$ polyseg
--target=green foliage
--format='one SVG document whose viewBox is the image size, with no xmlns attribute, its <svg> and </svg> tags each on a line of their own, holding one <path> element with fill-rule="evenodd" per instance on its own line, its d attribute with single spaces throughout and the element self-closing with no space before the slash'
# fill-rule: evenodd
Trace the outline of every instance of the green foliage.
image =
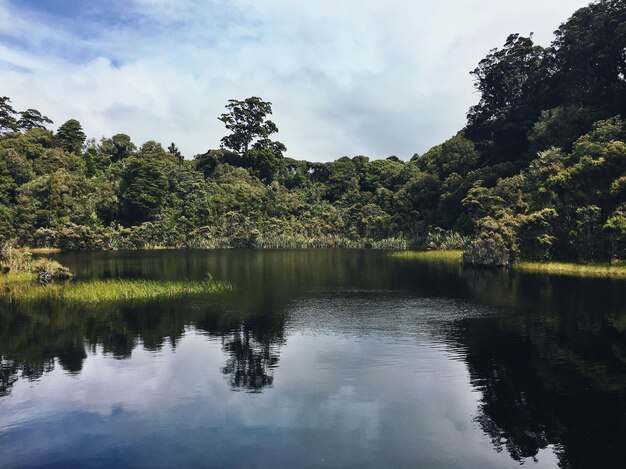
<svg viewBox="0 0 626 469">
<path fill-rule="evenodd" d="M 454 173 L 464 177 L 473 169 L 475 169 L 479 156 L 474 143 L 466 138 L 462 134 L 458 134 L 442 144 L 432 148 L 424 155 L 414 160 L 420 170 L 437 175 L 440 179 L 444 179 Z"/>
<path fill-rule="evenodd" d="M 14 132 L 18 130 L 17 121 L 15 116 L 16 112 L 12 106 L 10 98 L 4 96 L 0 98 L 0 135 L 10 132 Z"/>
<path fill-rule="evenodd" d="M 608 235 L 610 246 L 610 253 L 611 259 L 626 259 L 626 204 L 622 204 L 610 215 L 603 227 L 604 232 Z"/>
<path fill-rule="evenodd" d="M 11 106 L 11 100 L 5 96 L 0 98 L 0 135 L 13 132 L 24 131 L 30 130 L 36 128 L 44 128 L 48 124 L 52 124 L 52 122 L 48 117 L 43 115 L 36 109 L 29 109 L 25 111 L 18 112 Z"/>
<path fill-rule="evenodd" d="M 598 113 L 591 108 L 586 108 L 580 105 L 571 104 L 562 106 L 552 109 L 543 110 L 539 118 L 535 123 L 529 133 L 530 154 L 531 156 L 542 150 L 546 150 L 551 147 L 556 147 L 569 151 L 576 139 L 590 129 L 593 123 L 598 120 Z"/>
<path fill-rule="evenodd" d="M 135 152 L 136 148 L 135 144 L 133 144 L 130 137 L 125 134 L 117 134 L 110 138 L 103 138 L 99 145 L 99 152 L 107 157 L 110 163 L 115 163 L 131 156 Z"/>
<path fill-rule="evenodd" d="M 565 100 L 574 102 L 593 109 L 602 114 L 595 119 L 606 118 L 623 112 L 626 107 L 626 30 L 626 6 L 623 0 L 600 0 L 576 11 L 570 19 L 558 28 L 553 46 L 557 50 L 554 55 L 555 69 L 553 81 L 558 97 Z"/>
<path fill-rule="evenodd" d="M 454 231 L 447 231 L 437 227 L 428 233 L 424 242 L 424 246 L 427 250 L 446 251 L 462 250 L 467 248 L 470 245 L 471 241 L 470 237 L 466 236 Z"/>
<path fill-rule="evenodd" d="M 343 157 L 328 165 L 329 174 L 328 179 L 325 185 L 326 187 L 324 197 L 332 203 L 337 201 L 343 197 L 358 190 L 359 182 L 357 168 L 354 162 L 349 157 Z"/>
<path fill-rule="evenodd" d="M 19 113 L 20 116 L 17 122 L 17 128 L 25 131 L 37 128 L 45 129 L 45 126 L 54 122 L 46 116 L 42 115 L 38 110 L 33 109 L 29 109 Z"/>
<path fill-rule="evenodd" d="M 172 156 L 174 160 L 178 162 L 183 162 L 184 158 L 182 154 L 176 145 L 172 142 L 168 147 L 167 149 L 168 153 Z"/>
<path fill-rule="evenodd" d="M 190 295 L 201 295 L 222 293 L 232 288 L 229 284 L 208 278 L 200 281 L 160 281 L 141 279 L 127 280 L 123 279 L 107 280 L 96 280 L 49 286 L 34 286 L 22 285 L 9 293 L 19 302 L 57 302 L 67 306 L 126 301 L 143 301 Z"/>
<path fill-rule="evenodd" d="M 80 154 L 81 151 L 86 139 L 86 136 L 79 121 L 75 119 L 70 119 L 60 126 L 56 134 L 56 138 L 61 148 L 70 153 Z"/>
<path fill-rule="evenodd" d="M 518 158 L 527 148 L 527 133 L 541 111 L 540 102 L 545 92 L 545 82 L 549 73 L 549 54 L 547 50 L 534 44 L 531 37 L 524 37 L 513 33 L 507 39 L 502 49 L 493 49 L 471 74 L 475 77 L 476 88 L 481 94 L 481 101 L 469 110 L 467 133 L 469 138 L 479 143 L 479 147 L 491 161 L 500 161 L 506 158 Z"/>
<path fill-rule="evenodd" d="M 498 219 L 488 216 L 479 219 L 477 223 L 478 236 L 472 241 L 464 253 L 463 258 L 464 263 L 470 265 L 484 266 L 507 267 L 517 258 L 519 251 L 516 234 L 517 223 L 509 214 Z"/>
<path fill-rule="evenodd" d="M 529 259 L 548 260 L 552 258 L 552 252 L 556 237 L 553 235 L 554 231 L 554 223 L 558 218 L 558 213 L 552 208 L 544 208 L 540 210 L 528 214 L 523 217 L 519 230 L 520 247 L 525 257 Z"/>
<path fill-rule="evenodd" d="M 253 147 L 259 150 L 267 150 L 281 157 L 286 149 L 282 143 L 270 140 L 269 136 L 279 131 L 277 127 L 267 116 L 272 114 L 272 103 L 264 101 L 257 97 L 251 97 L 244 100 L 231 99 L 226 107 L 229 111 L 218 118 L 232 134 L 222 138 L 222 145 L 244 156 L 248 156 L 248 151 Z"/>
<path fill-rule="evenodd" d="M 33 258 L 32 253 L 14 249 L 12 241 L 5 241 L 0 246 L 0 277 L 4 277 L 0 281 L 5 284 L 4 278 L 9 275 L 9 283 L 13 283 L 26 280 L 31 281 L 36 279 L 39 284 L 46 285 L 56 281 L 64 281 L 70 279 L 72 275 L 68 268 L 56 261 L 45 258 Z"/>
<path fill-rule="evenodd" d="M 147 157 L 143 158 L 138 156 L 130 158 L 125 165 L 120 184 L 120 194 L 121 202 L 120 213 L 123 220 L 130 224 L 136 224 L 147 220 L 155 215 L 158 211 L 167 194 L 168 188 L 168 181 L 164 169 L 154 154 L 158 152 L 159 148 L 143 145 L 142 152 L 146 151 Z"/>
</svg>

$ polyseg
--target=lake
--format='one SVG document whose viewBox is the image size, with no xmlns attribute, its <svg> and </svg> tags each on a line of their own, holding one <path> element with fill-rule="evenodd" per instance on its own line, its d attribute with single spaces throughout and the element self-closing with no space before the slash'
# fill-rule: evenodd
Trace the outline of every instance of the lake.
<svg viewBox="0 0 626 469">
<path fill-rule="evenodd" d="M 57 254 L 56 258 L 76 273 L 76 281 L 99 278 L 202 279 L 208 274 L 232 284 L 232 292 L 165 300 L 76 307 L 0 303 L 0 467 L 185 467 L 436 467 L 440 468 L 573 467 L 620 467 L 626 434 L 626 281 L 463 269 L 454 262 L 398 259 L 381 250 L 301 250 L 283 251 L 219 250 L 215 251 L 166 251 Z"/>
</svg>

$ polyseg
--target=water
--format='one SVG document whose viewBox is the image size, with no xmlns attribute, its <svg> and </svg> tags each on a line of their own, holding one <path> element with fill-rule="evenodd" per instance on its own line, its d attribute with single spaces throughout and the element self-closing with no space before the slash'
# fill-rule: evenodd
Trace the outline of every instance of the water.
<svg viewBox="0 0 626 469">
<path fill-rule="evenodd" d="M 227 294 L 138 304 L 120 304 L 79 309 L 49 305 L 36 308 L 3 304 L 0 309 L 0 465 L 10 467 L 138 467 L 206 466 L 219 467 L 520 467 L 622 467 L 621 451 L 626 435 L 626 282 L 466 270 L 452 264 L 394 259 L 384 252 L 351 250 L 311 251 L 182 251 L 62 254 L 59 259 L 77 273 L 77 279 L 120 277 L 170 279 L 212 277 L 231 282 L 235 290 Z"/>
</svg>

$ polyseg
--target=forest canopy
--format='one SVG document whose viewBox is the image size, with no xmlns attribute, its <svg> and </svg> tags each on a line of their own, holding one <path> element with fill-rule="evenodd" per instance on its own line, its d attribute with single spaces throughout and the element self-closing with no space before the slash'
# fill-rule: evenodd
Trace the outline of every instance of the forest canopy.
<svg viewBox="0 0 626 469">
<path fill-rule="evenodd" d="M 153 246 L 201 248 L 220 247 L 319 247 L 334 246 L 466 248 L 465 261 L 472 264 L 506 265 L 518 258 L 592 261 L 626 258 L 626 99 L 626 1 L 599 0 L 579 10 L 557 29 L 551 46 L 536 45 L 531 35 L 511 34 L 500 48 L 492 49 L 471 73 L 481 100 L 468 111 L 466 127 L 441 144 L 405 162 L 395 157 L 374 161 L 365 156 L 344 157 L 325 163 L 295 160 L 286 156 L 286 146 L 274 139 L 279 126 L 270 120 L 272 104 L 258 97 L 229 101 L 219 119 L 226 128 L 220 147 L 186 160 L 173 142 L 165 148 L 155 140 L 138 145 L 126 133 L 98 139 L 87 139 L 79 121 L 71 119 L 51 131 L 52 121 L 35 109 L 15 111 L 9 97 L 0 97 L 0 241 L 12 241 L 23 246 L 71 249 L 135 249 Z"/>
</svg>

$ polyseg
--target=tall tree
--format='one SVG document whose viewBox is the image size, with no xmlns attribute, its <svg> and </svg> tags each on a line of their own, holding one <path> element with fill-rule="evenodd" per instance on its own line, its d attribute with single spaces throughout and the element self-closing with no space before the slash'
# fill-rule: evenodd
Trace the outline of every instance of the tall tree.
<svg viewBox="0 0 626 469">
<path fill-rule="evenodd" d="M 269 136 L 278 132 L 278 127 L 266 117 L 272 114 L 272 103 L 264 101 L 257 97 L 251 97 L 242 101 L 231 99 L 226 107 L 229 111 L 221 115 L 218 119 L 223 122 L 231 134 L 226 136 L 221 139 L 222 146 L 231 149 L 245 157 L 248 155 L 249 150 L 253 147 L 260 150 L 269 150 L 280 157 L 286 149 L 282 143 L 270 140 Z"/>
<path fill-rule="evenodd" d="M 172 142 L 168 147 L 167 149 L 168 153 L 174 157 L 177 160 L 181 162 L 185 159 L 184 158 L 178 147 L 176 146 L 174 142 Z"/>
<path fill-rule="evenodd" d="M 68 152 L 77 154 L 81 152 L 84 143 L 86 139 L 86 136 L 79 121 L 75 119 L 70 119 L 60 126 L 57 132 L 56 137 L 61 147 Z"/>
<path fill-rule="evenodd" d="M 122 176 L 119 196 L 121 208 L 121 214 L 124 221 L 130 224 L 140 223 L 147 220 L 156 214 L 160 208 L 162 203 L 167 195 L 168 181 L 163 168 L 163 162 L 156 158 L 142 158 L 137 155 L 128 159 L 128 163 Z"/>
<path fill-rule="evenodd" d="M 527 148 L 527 134 L 543 109 L 551 106 L 543 100 L 546 80 L 550 73 L 548 62 L 550 56 L 549 51 L 533 43 L 532 37 L 525 37 L 513 33 L 507 39 L 502 49 L 494 49 L 481 61 L 476 69 L 471 72 L 475 79 L 475 87 L 481 94 L 480 102 L 468 111 L 467 137 L 479 144 L 479 148 L 486 152 L 489 159 L 516 160 Z"/>
<path fill-rule="evenodd" d="M 114 163 L 131 156 L 136 149 L 136 145 L 132 142 L 130 137 L 127 134 L 119 133 L 110 138 L 103 138 L 100 143 L 100 151 L 106 155 L 107 155 L 111 163 Z"/>
<path fill-rule="evenodd" d="M 5 96 L 0 98 L 0 135 L 10 132 L 14 132 L 18 130 L 17 120 L 16 119 L 16 112 L 12 106 L 10 98 Z"/>
<path fill-rule="evenodd" d="M 38 110 L 33 109 L 29 109 L 19 113 L 20 116 L 17 122 L 17 126 L 20 130 L 25 131 L 30 130 L 34 128 L 45 128 L 46 124 L 51 124 L 54 122 L 46 116 L 42 115 Z"/>
<path fill-rule="evenodd" d="M 622 0 L 601 0 L 578 10 L 555 32 L 556 38 L 553 45 L 557 52 L 555 56 L 556 62 L 555 86 L 558 90 L 561 99 L 574 104 L 599 108 L 604 111 L 601 118 L 607 118 L 619 113 L 623 113 L 626 105 L 626 2 Z"/>
</svg>

